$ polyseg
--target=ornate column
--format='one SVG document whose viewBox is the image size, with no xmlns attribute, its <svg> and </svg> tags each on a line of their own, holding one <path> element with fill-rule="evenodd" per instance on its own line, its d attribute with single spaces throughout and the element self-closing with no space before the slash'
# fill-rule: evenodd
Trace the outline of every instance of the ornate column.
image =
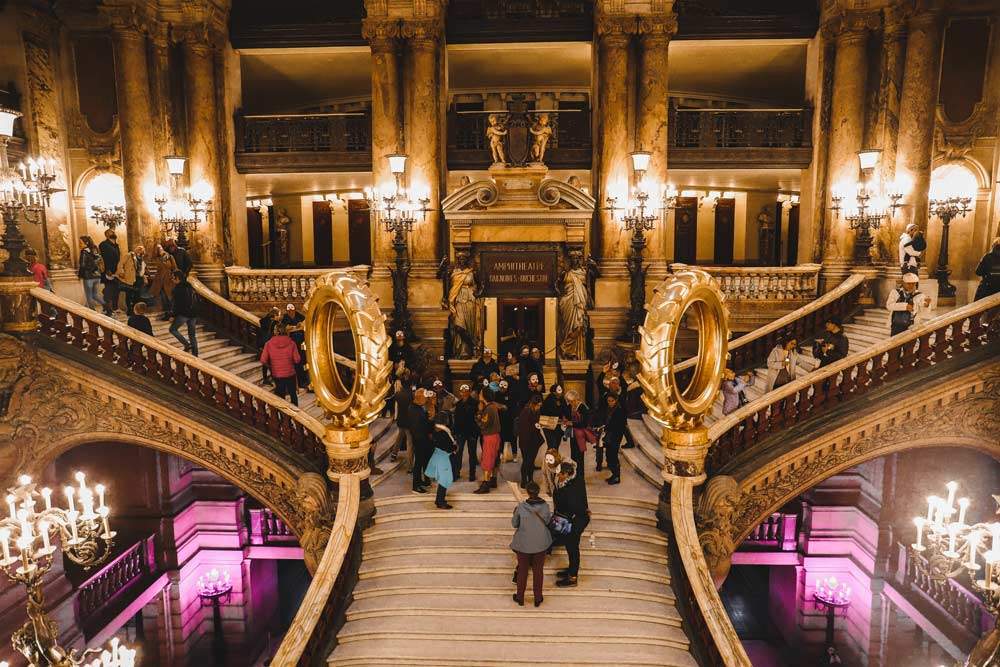
<svg viewBox="0 0 1000 667">
<path fill-rule="evenodd" d="M 214 213 L 207 222 L 200 225 L 197 233 L 193 235 L 191 245 L 195 262 L 200 265 L 198 271 L 202 279 L 208 272 L 210 280 L 214 280 L 216 273 L 221 272 L 223 253 L 221 232 L 224 221 L 220 220 L 219 191 L 219 152 L 216 95 L 215 61 L 213 44 L 215 36 L 209 26 L 203 24 L 192 27 L 182 32 L 182 47 L 184 62 L 184 83 L 187 117 L 187 148 L 189 185 L 194 185 L 203 181 L 208 183 L 215 193 L 213 200 Z"/>
<path fill-rule="evenodd" d="M 366 19 L 363 26 L 363 33 L 370 45 L 372 56 L 372 98 L 371 111 L 372 175 L 373 185 L 381 190 L 393 187 L 394 181 L 386 156 L 401 152 L 400 135 L 402 124 L 400 61 L 398 50 L 400 25 L 396 20 L 376 20 Z M 387 265 L 392 261 L 391 238 L 379 225 L 372 224 L 372 256 L 374 265 Z"/>
<path fill-rule="evenodd" d="M 908 24 L 909 34 L 907 42 L 900 107 L 900 116 L 896 165 L 897 178 L 907 178 L 912 186 L 905 199 L 905 223 L 914 222 L 923 229 L 927 229 L 928 207 L 928 193 L 930 182 L 936 107 L 938 98 L 939 76 L 943 35 L 943 19 L 938 11 L 925 11 L 910 17 Z"/>
<path fill-rule="evenodd" d="M 131 248 L 158 234 L 158 227 L 153 214 L 153 203 L 147 197 L 156 185 L 155 161 L 163 157 L 156 155 L 151 122 L 152 114 L 148 73 L 145 27 L 137 15 L 124 9 L 110 14 L 116 65 L 116 78 L 121 146 L 123 183 L 126 205 L 127 244 Z"/>
<path fill-rule="evenodd" d="M 608 196 L 617 196 L 622 203 L 628 195 L 630 175 L 627 101 L 628 97 L 628 55 L 629 33 L 634 25 L 634 17 L 616 16 L 602 16 L 597 19 L 598 51 L 598 116 L 594 134 L 599 140 L 598 156 L 597 195 L 598 206 L 604 206 Z M 610 260 L 624 261 L 628 253 L 629 235 L 609 210 L 601 210 L 599 214 L 600 258 L 603 262 Z"/>
<path fill-rule="evenodd" d="M 171 93 L 171 81 L 169 61 L 169 52 L 170 48 L 169 29 L 166 24 L 159 24 L 151 34 L 152 50 L 152 60 L 150 69 L 152 78 L 150 83 L 152 107 L 156 111 L 155 162 L 157 182 L 163 184 L 168 182 L 169 176 L 163 156 L 177 154 L 178 150 L 175 140 L 174 108 Z"/>
<path fill-rule="evenodd" d="M 403 34 L 408 39 L 407 106 L 407 152 L 409 156 L 407 171 L 407 186 L 416 193 L 427 193 L 432 211 L 427 212 L 422 221 L 418 221 L 409 237 L 410 253 L 416 263 L 436 263 L 438 255 L 437 243 L 440 212 L 442 169 L 442 116 L 439 104 L 441 80 L 440 73 L 441 44 L 443 39 L 443 20 L 439 17 L 403 22 Z"/>
<path fill-rule="evenodd" d="M 641 18 L 639 24 L 638 78 L 635 149 L 651 151 L 651 157 L 646 176 L 651 182 L 662 184 L 667 183 L 668 97 L 668 49 L 670 39 L 677 29 L 676 14 L 645 16 Z M 647 235 L 647 258 L 655 262 L 665 260 L 664 227 L 657 224 Z"/>
<path fill-rule="evenodd" d="M 853 256 L 853 235 L 846 222 L 832 210 L 832 194 L 847 185 L 857 182 L 859 175 L 858 152 L 863 148 L 867 69 L 867 45 L 868 31 L 876 15 L 847 13 L 840 17 L 836 28 L 836 51 L 834 67 L 826 201 L 825 242 L 823 250 L 823 264 L 828 283 L 836 284 L 847 273 Z"/>
</svg>

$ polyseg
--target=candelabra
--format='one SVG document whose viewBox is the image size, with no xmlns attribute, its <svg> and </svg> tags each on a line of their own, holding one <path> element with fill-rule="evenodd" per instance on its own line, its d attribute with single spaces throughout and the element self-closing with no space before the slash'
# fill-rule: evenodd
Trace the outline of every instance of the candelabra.
<svg viewBox="0 0 1000 667">
<path fill-rule="evenodd" d="M 393 302 L 392 329 L 404 331 L 408 340 L 415 340 L 408 304 L 408 278 L 411 268 L 408 252 L 407 236 L 413 229 L 418 213 L 422 218 L 429 211 L 430 196 L 425 192 L 414 194 L 413 190 L 407 191 L 403 184 L 407 156 L 402 154 L 387 155 L 391 173 L 396 181 L 390 190 L 382 191 L 378 188 L 365 188 L 364 196 L 376 224 L 381 224 L 387 233 L 392 234 L 392 243 L 395 254 L 395 268 L 390 270 L 393 287 Z"/>
<path fill-rule="evenodd" d="M 968 214 L 971 210 L 972 196 L 947 196 L 939 198 L 930 198 L 930 213 L 940 219 L 942 223 L 942 234 L 937 265 L 934 275 L 939 285 L 939 297 L 953 297 L 956 292 L 955 286 L 949 282 L 950 270 L 948 266 L 949 244 L 949 234 L 950 222 L 955 218 Z"/>
<path fill-rule="evenodd" d="M 851 590 L 846 582 L 840 581 L 834 576 L 830 576 L 825 579 L 817 579 L 813 596 L 818 607 L 825 609 L 826 615 L 826 623 L 825 642 L 828 652 L 832 647 L 835 652 L 834 641 L 834 633 L 835 617 L 837 610 L 847 608 L 850 604 Z"/>
<path fill-rule="evenodd" d="M 202 181 L 189 188 L 183 188 L 181 183 L 187 158 L 179 156 L 169 156 L 165 158 L 170 176 L 170 186 L 158 188 L 154 196 L 154 201 L 158 208 L 160 223 L 164 235 L 176 235 L 176 241 L 179 246 L 187 248 L 188 243 L 188 232 L 197 232 L 199 224 L 206 221 L 213 211 L 212 204 L 214 193 L 210 185 Z"/>
<path fill-rule="evenodd" d="M 50 570 L 57 545 L 68 559 L 88 569 L 106 561 L 111 554 L 115 535 L 108 525 L 109 508 L 105 502 L 105 487 L 100 484 L 88 488 L 83 472 L 74 475 L 79 487 L 67 486 L 64 491 L 68 507 L 64 509 L 52 505 L 52 490 L 46 487 L 39 490 L 29 475 L 20 475 L 17 486 L 11 488 L 5 498 L 10 515 L 0 521 L 0 569 L 12 580 L 24 586 L 27 593 L 27 612 L 29 619 L 11 638 L 13 647 L 24 655 L 31 667 L 70 667 L 78 665 L 131 665 L 135 654 L 113 642 L 111 651 L 104 651 L 96 661 L 87 662 L 87 655 L 101 650 L 92 648 L 79 655 L 74 651 L 67 651 L 58 644 L 58 629 L 45 612 L 42 585 L 44 575 Z M 103 662 L 105 654 L 115 662 Z M 44 507 L 38 508 L 40 500 Z"/>
<path fill-rule="evenodd" d="M 956 499 L 958 483 L 951 481 L 946 484 L 948 497 L 928 496 L 928 515 L 915 517 L 916 541 L 910 545 L 910 550 L 926 558 L 931 578 L 939 580 L 967 577 L 971 589 L 982 602 L 987 611 L 1000 621 L 1000 522 L 966 524 L 966 518 L 971 501 L 964 497 Z M 1000 657 L 1000 627 L 995 627 L 992 632 L 981 639 L 965 664 L 969 667 L 995 665 Z M 994 500 L 1000 505 L 1000 495 L 993 495 Z"/>
<path fill-rule="evenodd" d="M 103 225 L 109 229 L 114 229 L 125 221 L 125 207 L 122 205 L 107 203 L 95 204 L 91 206 L 92 216 L 96 222 Z"/>
<path fill-rule="evenodd" d="M 30 157 L 20 163 L 16 170 L 10 166 L 6 147 L 13 134 L 13 123 L 22 113 L 0 107 L 0 210 L 5 228 L 0 244 L 8 255 L 1 275 L 23 277 L 28 271 L 28 265 L 22 256 L 28 245 L 18 224 L 22 221 L 37 225 L 44 223 L 45 208 L 49 205 L 52 193 L 62 191 L 53 187 L 56 177 L 54 159 L 41 157 Z"/>
<path fill-rule="evenodd" d="M 211 606 L 213 610 L 213 656 L 215 664 L 225 665 L 226 649 L 221 616 L 221 605 L 229 602 L 232 589 L 229 572 L 225 570 L 220 572 L 216 567 L 199 577 L 197 584 L 199 596 L 203 606 Z"/>
<path fill-rule="evenodd" d="M 850 229 L 855 231 L 854 259 L 857 264 L 871 264 L 872 230 L 877 230 L 884 220 L 890 220 L 902 203 L 903 193 L 896 183 L 884 184 L 873 176 L 880 161 L 881 150 L 869 150 L 858 153 L 860 169 L 862 177 L 853 187 L 854 193 L 853 202 L 848 202 L 848 190 L 842 187 L 835 189 L 831 197 L 832 204 L 831 208 L 836 215 L 843 212 Z"/>
</svg>

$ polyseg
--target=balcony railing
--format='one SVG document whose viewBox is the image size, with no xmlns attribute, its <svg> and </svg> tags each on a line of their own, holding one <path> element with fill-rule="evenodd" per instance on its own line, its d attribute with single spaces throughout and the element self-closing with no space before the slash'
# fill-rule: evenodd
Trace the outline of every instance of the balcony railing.
<svg viewBox="0 0 1000 667">
<path fill-rule="evenodd" d="M 550 168 L 579 169 L 591 169 L 592 147 L 589 110 L 566 109 L 563 113 L 553 114 L 549 118 L 554 131 L 546 151 L 545 162 Z M 487 113 L 462 113 L 450 112 L 448 116 L 448 165 L 450 169 L 486 169 L 491 164 L 489 144 L 485 136 L 488 119 Z"/>
<path fill-rule="evenodd" d="M 250 536 L 250 543 L 254 545 L 279 546 L 297 545 L 297 537 L 287 525 L 271 510 L 267 508 L 254 508 L 249 510 Z"/>
<path fill-rule="evenodd" d="M 367 112 L 350 113 L 291 114 L 281 115 L 236 115 L 236 164 L 238 172 L 249 173 L 315 171 L 367 171 L 371 169 L 371 118 Z"/>
<path fill-rule="evenodd" d="M 804 168 L 810 164 L 812 151 L 811 140 L 812 110 L 808 108 L 796 109 L 720 109 L 678 110 L 671 104 L 668 126 L 669 130 L 668 164 L 672 168 L 708 168 L 724 166 L 730 167 L 735 163 L 747 168 Z"/>
<path fill-rule="evenodd" d="M 797 544 L 798 516 L 794 514 L 776 512 L 754 528 L 744 541 L 741 548 L 746 550 L 757 551 L 796 551 Z"/>
<path fill-rule="evenodd" d="M 316 279 L 332 270 L 328 268 L 306 269 L 252 269 L 244 267 L 234 266 L 226 268 L 230 302 L 257 312 L 262 312 L 271 306 L 283 307 L 289 302 L 302 306 L 315 284 Z M 351 267 L 351 272 L 361 279 L 367 279 L 369 267 L 365 264 Z"/>
<path fill-rule="evenodd" d="M 116 615 L 131 603 L 143 586 L 148 586 L 156 568 L 154 552 L 154 536 L 151 535 L 135 543 L 85 581 L 78 589 L 76 601 L 76 617 L 86 636 L 90 637 L 100 630 Z"/>
</svg>

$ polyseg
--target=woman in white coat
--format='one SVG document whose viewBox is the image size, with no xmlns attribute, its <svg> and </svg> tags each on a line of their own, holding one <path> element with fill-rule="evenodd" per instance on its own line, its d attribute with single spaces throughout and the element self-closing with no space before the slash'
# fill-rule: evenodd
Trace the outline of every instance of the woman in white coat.
<svg viewBox="0 0 1000 667">
<path fill-rule="evenodd" d="M 793 338 L 788 340 L 783 344 L 776 344 L 770 353 L 767 360 L 768 373 L 767 392 L 795 380 L 799 357 L 799 353 L 797 349 L 797 340 Z"/>
</svg>

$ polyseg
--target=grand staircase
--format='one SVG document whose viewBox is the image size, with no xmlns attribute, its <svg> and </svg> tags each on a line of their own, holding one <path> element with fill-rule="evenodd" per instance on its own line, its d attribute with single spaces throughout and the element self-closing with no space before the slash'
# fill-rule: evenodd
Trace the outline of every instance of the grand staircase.
<svg viewBox="0 0 1000 667">
<path fill-rule="evenodd" d="M 329 664 L 337 667 L 391 665 L 464 666 L 483 665 L 560 665 L 694 666 L 667 573 L 666 538 L 655 527 L 655 498 L 635 475 L 623 469 L 623 484 L 612 488 L 602 482 L 608 474 L 594 472 L 592 458 L 588 458 L 587 484 L 593 518 L 582 541 L 582 566 L 577 589 L 555 588 L 555 571 L 566 566 L 565 550 L 557 547 L 547 560 L 543 605 L 533 607 L 530 578 L 523 608 L 511 600 L 513 564 L 511 516 L 516 500 L 504 481 L 490 495 L 473 495 L 474 483 L 457 481 L 449 491 L 450 512 L 435 509 L 432 494 L 412 495 L 409 476 L 397 472 L 377 491 L 375 523 L 363 534 L 363 558 L 356 587 Z M 517 463 L 506 463 L 502 476 L 517 480 Z"/>
</svg>

